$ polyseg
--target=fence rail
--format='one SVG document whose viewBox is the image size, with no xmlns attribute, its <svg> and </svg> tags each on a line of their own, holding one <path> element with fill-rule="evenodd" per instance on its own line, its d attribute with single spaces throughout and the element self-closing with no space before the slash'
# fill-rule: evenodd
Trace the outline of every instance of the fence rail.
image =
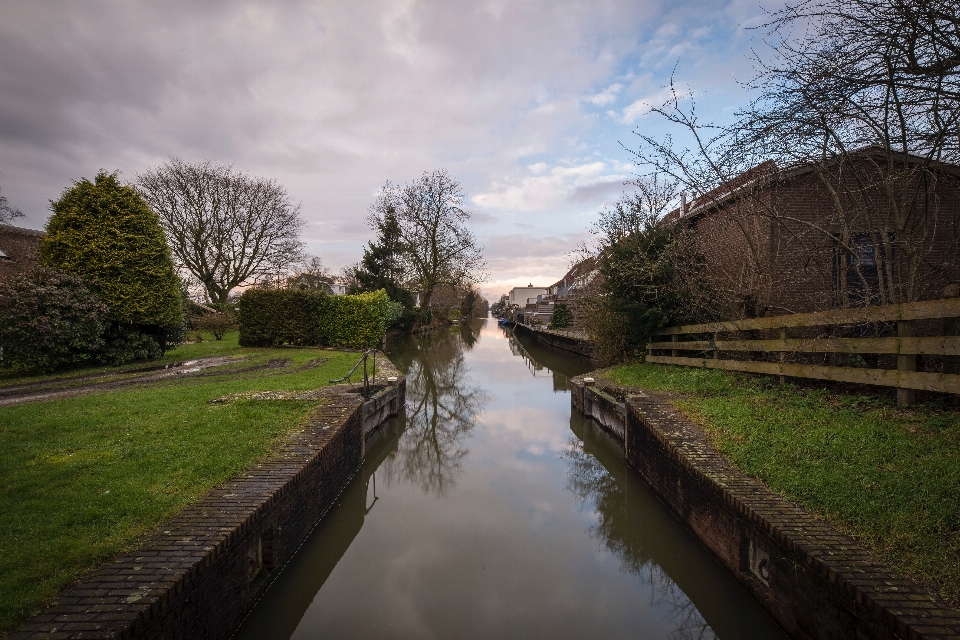
<svg viewBox="0 0 960 640">
<path fill-rule="evenodd" d="M 658 340 L 647 344 L 647 362 L 777 375 L 784 377 L 808 378 L 893 387 L 898 388 L 898 404 L 905 405 L 914 402 L 916 390 L 960 394 L 960 375 L 957 364 L 960 359 L 960 297 L 901 304 L 670 327 L 657 332 L 656 336 L 669 336 L 670 341 Z M 786 362 L 788 354 L 869 354 L 897 356 L 897 369 L 888 369 L 796 363 Z M 823 326 L 858 326 L 896 322 L 897 337 L 787 337 L 787 330 Z M 944 319 L 942 335 L 916 337 L 916 321 Z M 917 371 L 917 356 L 941 356 L 943 363 L 942 373 Z M 753 331 L 779 330 L 779 338 L 721 339 L 720 334 Z M 761 353 L 779 354 L 778 362 L 723 358 L 724 353 L 752 354 Z M 698 334 L 712 334 L 709 339 L 680 340 L 680 336 L 694 336 Z M 691 357 L 680 353 L 689 351 L 711 354 L 707 356 Z M 670 356 L 656 353 L 669 350 Z"/>
</svg>

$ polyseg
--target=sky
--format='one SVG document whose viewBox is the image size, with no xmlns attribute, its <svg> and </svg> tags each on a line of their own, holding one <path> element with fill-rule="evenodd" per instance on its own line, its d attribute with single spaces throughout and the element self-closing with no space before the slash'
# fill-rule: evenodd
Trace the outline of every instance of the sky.
<svg viewBox="0 0 960 640">
<path fill-rule="evenodd" d="M 484 0 L 202 1 L 0 0 L 0 189 L 25 215 L 16 224 L 42 230 L 50 214 L 49 202 L 78 179 L 117 169 L 125 182 L 175 156 L 187 161 L 214 160 L 253 175 L 277 179 L 302 207 L 306 248 L 333 271 L 359 260 L 372 233 L 366 221 L 368 207 L 385 181 L 406 184 L 428 171 L 444 168 L 465 188 L 471 228 L 484 248 L 488 274 L 481 291 L 493 298 L 517 285 L 549 285 L 566 273 L 577 245 L 591 238 L 590 227 L 600 211 L 617 200 L 644 169 L 633 164 L 637 130 L 660 138 L 672 132 L 649 108 L 666 100 L 670 78 L 697 97 L 701 119 L 722 121 L 750 99 L 738 83 L 752 77 L 751 49 L 763 49 L 763 31 L 755 29 L 778 3 L 754 0 L 669 2 L 646 0 Z"/>
</svg>

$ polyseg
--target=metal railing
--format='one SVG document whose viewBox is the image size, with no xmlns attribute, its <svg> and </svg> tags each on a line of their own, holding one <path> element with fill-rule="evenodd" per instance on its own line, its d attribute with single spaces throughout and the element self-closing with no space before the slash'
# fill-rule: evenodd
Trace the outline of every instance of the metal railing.
<svg viewBox="0 0 960 640">
<path fill-rule="evenodd" d="M 371 349 L 364 352 L 361 357 L 351 370 L 342 378 L 329 380 L 329 384 L 335 384 L 346 381 L 349 382 L 351 377 L 362 364 L 363 366 L 363 392 L 365 396 L 369 393 L 371 385 L 375 384 L 376 370 L 376 357 L 377 349 Z M 367 359 L 372 355 L 373 362 L 372 381 L 370 376 L 368 376 Z"/>
</svg>

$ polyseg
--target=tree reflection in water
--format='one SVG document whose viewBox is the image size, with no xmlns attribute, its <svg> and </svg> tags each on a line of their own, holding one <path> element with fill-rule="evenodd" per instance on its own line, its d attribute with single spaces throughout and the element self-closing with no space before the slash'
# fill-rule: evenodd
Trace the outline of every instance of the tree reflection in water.
<svg viewBox="0 0 960 640">
<path fill-rule="evenodd" d="M 589 450 L 590 446 L 576 436 L 570 436 L 562 457 L 568 462 L 568 488 L 588 509 L 596 514 L 597 524 L 590 527 L 589 533 L 620 560 L 622 570 L 637 576 L 643 585 L 648 587 L 652 604 L 663 613 L 665 620 L 674 626 L 667 637 L 679 640 L 702 640 L 715 639 L 716 635 L 690 599 L 640 544 L 634 528 L 628 521 L 624 478 L 615 477 Z"/>
<path fill-rule="evenodd" d="M 408 345 L 392 358 L 406 374 L 407 386 L 406 424 L 395 454 L 385 461 L 382 468 L 384 480 L 389 484 L 398 480 L 412 482 L 425 491 L 442 497 L 454 485 L 468 451 L 463 442 L 475 426 L 475 418 L 488 398 L 486 392 L 469 384 L 463 350 L 473 347 L 479 327 L 462 325 L 460 331 L 441 331 L 414 338 L 415 345 Z"/>
</svg>

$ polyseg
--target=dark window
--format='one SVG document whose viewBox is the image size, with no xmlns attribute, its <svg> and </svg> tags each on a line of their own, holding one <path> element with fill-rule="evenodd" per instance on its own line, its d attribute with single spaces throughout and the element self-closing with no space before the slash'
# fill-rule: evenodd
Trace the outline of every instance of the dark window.
<svg viewBox="0 0 960 640">
<path fill-rule="evenodd" d="M 849 250 L 838 243 L 834 269 L 838 297 L 841 301 L 845 293 L 851 306 L 863 306 L 880 304 L 879 290 L 882 262 L 878 265 L 874 242 L 871 234 L 856 234 L 850 241 Z M 843 274 L 847 291 L 843 291 L 844 281 Z"/>
</svg>

